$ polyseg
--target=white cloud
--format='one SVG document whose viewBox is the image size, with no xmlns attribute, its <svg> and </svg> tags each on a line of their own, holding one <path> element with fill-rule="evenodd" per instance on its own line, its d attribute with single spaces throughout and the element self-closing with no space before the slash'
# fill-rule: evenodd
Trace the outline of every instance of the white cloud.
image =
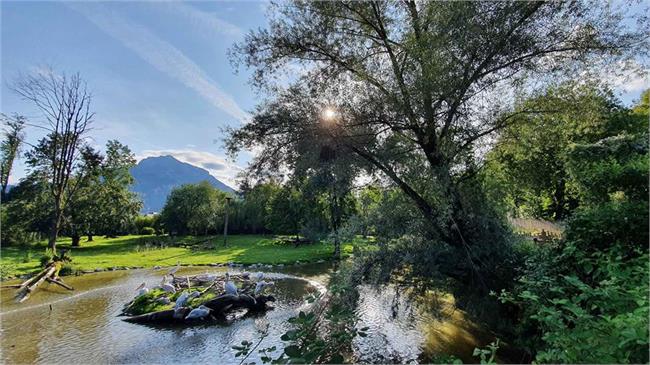
<svg viewBox="0 0 650 365">
<path fill-rule="evenodd" d="M 153 3 L 157 6 L 167 5 L 165 9 L 177 15 L 183 16 L 189 21 L 191 25 L 197 28 L 200 33 L 210 37 L 215 34 L 222 35 L 226 35 L 238 38 L 243 36 L 245 32 L 239 27 L 219 18 L 214 14 L 200 10 L 186 3 L 173 1 L 172 2 L 160 3 L 159 2 Z"/>
<path fill-rule="evenodd" d="M 236 188 L 236 180 L 237 174 L 243 170 L 241 167 L 234 164 L 221 157 L 209 152 L 190 150 L 167 149 L 169 150 L 145 150 L 136 157 L 138 161 L 145 158 L 170 155 L 182 162 L 185 162 L 195 166 L 203 168 L 216 178 L 225 183 L 231 187 Z"/>
<path fill-rule="evenodd" d="M 144 60 L 160 71 L 179 81 L 196 92 L 206 100 L 216 107 L 242 122 L 249 119 L 249 114 L 242 110 L 232 98 L 225 92 L 195 63 L 174 46 L 158 37 L 144 26 L 128 21 L 110 9 L 99 4 L 80 3 L 73 2 L 65 4 L 82 14 L 107 34 L 118 40 Z"/>
<path fill-rule="evenodd" d="M 586 75 L 591 74 L 595 76 L 620 92 L 629 94 L 641 92 L 646 89 L 650 88 L 650 69 L 647 64 L 643 64 L 635 60 L 629 60 L 625 62 L 621 61 L 613 64 L 604 65 L 594 64 L 591 69 L 587 70 L 584 74 Z"/>
</svg>

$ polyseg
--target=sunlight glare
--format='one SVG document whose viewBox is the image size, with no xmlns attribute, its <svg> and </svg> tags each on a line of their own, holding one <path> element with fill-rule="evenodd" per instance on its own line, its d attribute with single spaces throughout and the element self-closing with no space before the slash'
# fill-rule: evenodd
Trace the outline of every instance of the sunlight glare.
<svg viewBox="0 0 650 365">
<path fill-rule="evenodd" d="M 334 119 L 337 115 L 336 111 L 333 109 L 329 107 L 328 107 L 323 110 L 322 115 L 324 119 L 330 121 Z"/>
</svg>

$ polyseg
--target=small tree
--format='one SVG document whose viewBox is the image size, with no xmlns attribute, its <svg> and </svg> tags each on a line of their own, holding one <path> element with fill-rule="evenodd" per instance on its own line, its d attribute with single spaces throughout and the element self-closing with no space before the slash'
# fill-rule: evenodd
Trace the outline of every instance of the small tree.
<svg viewBox="0 0 650 365">
<path fill-rule="evenodd" d="M 267 210 L 267 228 L 277 234 L 285 234 L 296 235 L 296 240 L 300 240 L 298 235 L 304 219 L 304 208 L 299 191 L 289 186 L 284 186 L 273 198 L 269 203 Z"/>
<path fill-rule="evenodd" d="M 14 160 L 18 157 L 21 145 L 25 137 L 23 132 L 26 121 L 26 117 L 16 114 L 12 117 L 2 114 L 2 118 L 5 129 L 3 135 L 3 139 L 0 143 L 0 183 L 1 187 L 0 196 L 0 201 L 5 201 L 9 177 L 13 166 Z"/>
</svg>

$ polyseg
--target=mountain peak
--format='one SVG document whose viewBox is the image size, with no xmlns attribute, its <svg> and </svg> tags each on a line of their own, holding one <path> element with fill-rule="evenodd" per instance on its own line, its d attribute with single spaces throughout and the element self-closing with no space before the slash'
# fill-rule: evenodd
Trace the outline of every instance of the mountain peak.
<svg viewBox="0 0 650 365">
<path fill-rule="evenodd" d="M 186 184 L 200 183 L 206 181 L 219 190 L 229 193 L 235 193 L 235 190 L 223 183 L 213 176 L 206 170 L 188 163 L 182 162 L 170 155 L 148 157 L 143 159 L 135 166 L 130 170 L 135 180 L 132 190 L 140 195 L 144 203 L 142 212 L 157 212 L 161 211 L 170 192 L 176 187 Z"/>
</svg>

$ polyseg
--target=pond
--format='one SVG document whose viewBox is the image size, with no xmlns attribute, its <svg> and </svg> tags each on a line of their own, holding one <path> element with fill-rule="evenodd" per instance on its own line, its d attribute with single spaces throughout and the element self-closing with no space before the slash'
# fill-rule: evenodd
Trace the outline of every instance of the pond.
<svg viewBox="0 0 650 365">
<path fill-rule="evenodd" d="M 279 337 L 291 327 L 286 320 L 309 307 L 303 298 L 306 294 L 324 290 L 331 266 L 325 264 L 290 266 L 269 273 L 277 283 L 271 292 L 277 299 L 272 310 L 256 316 L 245 316 L 227 323 L 167 328 L 145 326 L 124 322 L 119 315 L 125 303 L 134 296 L 136 287 L 142 282 L 157 283 L 167 270 L 139 270 L 103 272 L 65 278 L 66 282 L 75 287 L 75 292 L 70 292 L 53 285 L 44 284 L 26 303 L 18 304 L 13 301 L 14 289 L 2 289 L 0 300 L 0 335 L 2 339 L 0 359 L 4 363 L 240 363 L 231 347 L 245 340 L 256 342 L 264 330 L 269 331 L 259 348 L 277 346 L 276 357 L 282 352 L 283 343 Z M 358 311 L 360 327 L 370 326 L 369 337 L 355 339 L 353 346 L 357 360 L 364 362 L 416 362 L 436 354 L 452 354 L 470 362 L 473 347 L 488 343 L 491 338 L 464 318 L 461 311 L 453 311 L 447 319 L 435 318 L 424 314 L 404 296 L 396 296 L 394 290 L 378 290 L 365 286 L 360 288 L 360 299 Z M 184 267 L 176 275 L 197 274 L 207 272 L 205 267 Z M 248 360 L 261 364 L 259 354 L 254 352 Z M 209 272 L 224 272 L 226 268 L 210 268 Z"/>
</svg>

